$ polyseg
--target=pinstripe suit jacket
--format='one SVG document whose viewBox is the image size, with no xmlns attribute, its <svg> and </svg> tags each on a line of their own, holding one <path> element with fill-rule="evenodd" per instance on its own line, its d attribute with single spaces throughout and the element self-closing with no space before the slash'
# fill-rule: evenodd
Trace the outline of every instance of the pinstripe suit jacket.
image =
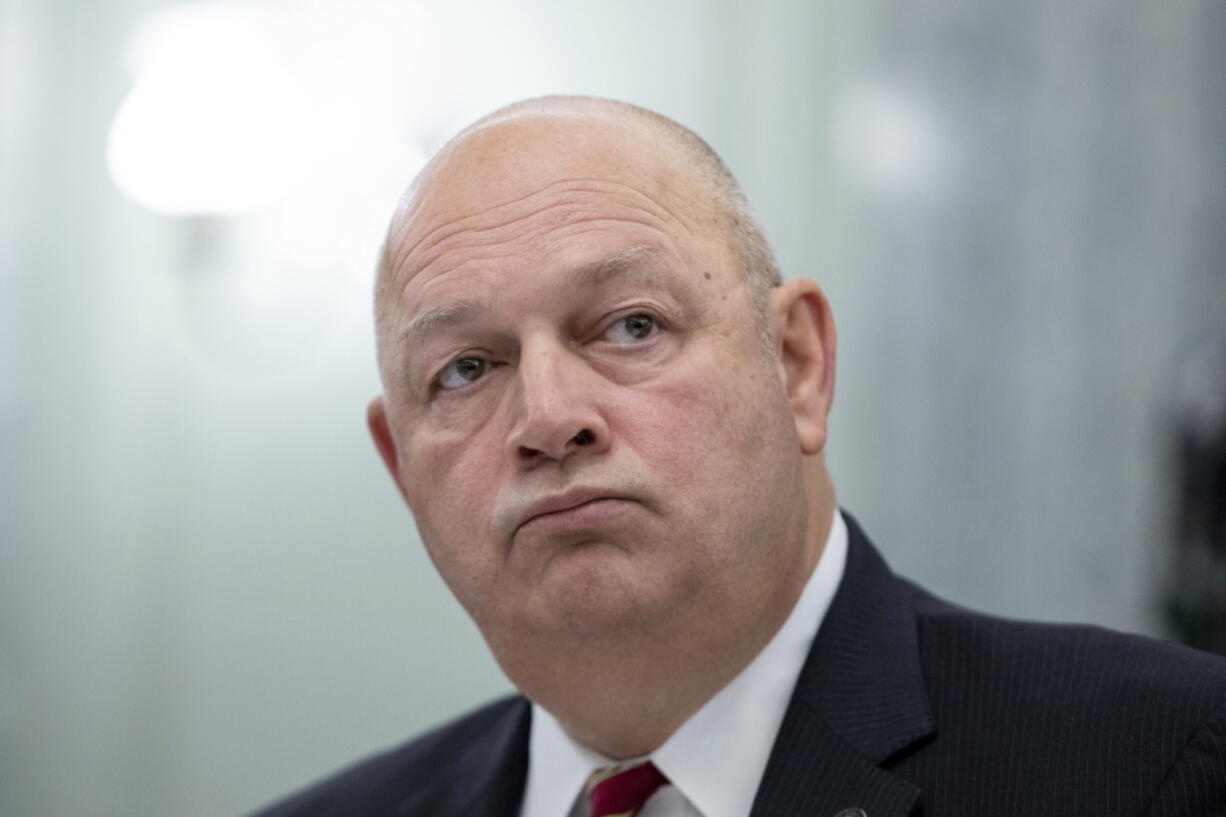
<svg viewBox="0 0 1226 817">
<path fill-rule="evenodd" d="M 1024 623 L 993 618 L 951 606 L 892 574 L 851 517 L 846 573 L 800 676 L 754 803 L 752 817 L 815 816 L 922 817 L 1041 815 L 1187 817 L 1226 816 L 1226 660 L 1173 645 L 1090 627 Z M 524 698 L 512 697 L 495 703 L 401 747 L 368 760 L 262 813 L 259 817 L 516 817 L 526 775 L 530 709 Z"/>
</svg>

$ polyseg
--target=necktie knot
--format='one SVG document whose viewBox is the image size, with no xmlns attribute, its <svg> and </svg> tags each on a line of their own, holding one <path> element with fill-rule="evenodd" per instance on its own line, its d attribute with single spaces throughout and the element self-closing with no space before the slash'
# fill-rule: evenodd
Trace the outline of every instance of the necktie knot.
<svg viewBox="0 0 1226 817">
<path fill-rule="evenodd" d="M 591 817 L 632 817 L 637 814 L 647 799 L 668 779 L 650 761 L 624 768 L 615 766 L 593 772 L 586 785 L 591 806 Z"/>
</svg>

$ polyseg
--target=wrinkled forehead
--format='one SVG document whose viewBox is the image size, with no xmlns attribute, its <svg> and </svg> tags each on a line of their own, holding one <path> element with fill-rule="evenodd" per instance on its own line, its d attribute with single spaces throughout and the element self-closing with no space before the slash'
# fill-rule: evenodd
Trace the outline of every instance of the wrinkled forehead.
<svg viewBox="0 0 1226 817">
<path fill-rule="evenodd" d="M 675 144 L 649 127 L 608 117 L 534 114 L 493 122 L 461 134 L 435 157 L 407 193 L 391 225 L 380 269 L 379 304 L 404 289 L 414 276 L 447 260 L 448 250 L 480 233 L 494 244 L 533 218 L 580 222 L 599 218 L 603 209 L 629 219 L 639 216 L 679 235 L 719 234 L 726 226 L 712 188 Z"/>
</svg>

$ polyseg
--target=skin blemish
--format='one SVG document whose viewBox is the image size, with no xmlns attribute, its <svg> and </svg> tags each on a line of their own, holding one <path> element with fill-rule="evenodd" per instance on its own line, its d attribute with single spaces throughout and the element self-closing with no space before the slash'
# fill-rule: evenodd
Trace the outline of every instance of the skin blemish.
<svg viewBox="0 0 1226 817">
<path fill-rule="evenodd" d="M 710 280 L 712 276 L 711 276 L 710 272 L 705 272 L 703 277 L 707 280 Z"/>
</svg>

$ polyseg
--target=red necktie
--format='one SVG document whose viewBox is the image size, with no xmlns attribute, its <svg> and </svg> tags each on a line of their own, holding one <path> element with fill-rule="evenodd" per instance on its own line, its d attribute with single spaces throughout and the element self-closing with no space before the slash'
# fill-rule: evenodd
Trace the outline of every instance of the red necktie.
<svg viewBox="0 0 1226 817">
<path fill-rule="evenodd" d="M 646 801 L 667 779 L 650 761 L 611 773 L 609 769 L 598 770 L 590 776 L 587 785 L 591 806 L 591 817 L 634 817 Z"/>
</svg>

